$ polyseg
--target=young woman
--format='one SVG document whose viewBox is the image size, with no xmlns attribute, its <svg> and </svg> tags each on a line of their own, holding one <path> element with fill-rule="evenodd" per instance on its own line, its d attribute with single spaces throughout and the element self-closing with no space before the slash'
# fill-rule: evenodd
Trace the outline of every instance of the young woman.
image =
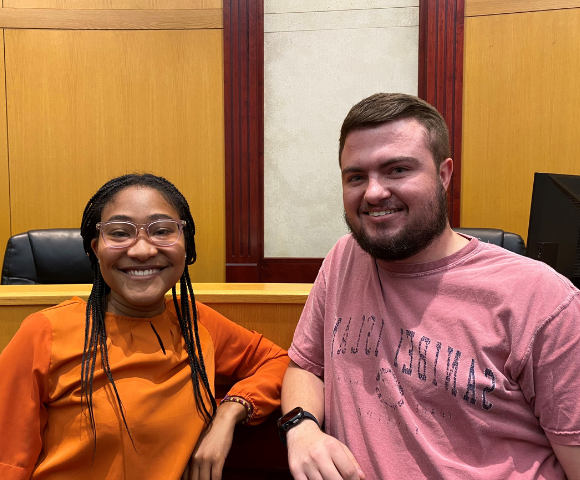
<svg viewBox="0 0 580 480">
<path fill-rule="evenodd" d="M 186 200 L 171 182 L 149 174 L 120 176 L 108 182 L 89 200 L 82 218 L 81 235 L 94 272 L 93 288 L 87 302 L 77 298 L 29 316 L 0 356 L 0 479 L 181 479 L 219 479 L 231 442 L 236 422 L 256 423 L 279 405 L 280 386 L 288 361 L 285 351 L 256 333 L 245 330 L 204 305 L 195 302 L 187 267 L 195 262 L 194 223 Z M 218 407 L 214 395 L 214 375 L 226 375 L 238 380 Z M 176 297 L 176 282 L 180 282 L 181 298 Z M 173 298 L 167 301 L 164 294 L 172 288 Z"/>
</svg>

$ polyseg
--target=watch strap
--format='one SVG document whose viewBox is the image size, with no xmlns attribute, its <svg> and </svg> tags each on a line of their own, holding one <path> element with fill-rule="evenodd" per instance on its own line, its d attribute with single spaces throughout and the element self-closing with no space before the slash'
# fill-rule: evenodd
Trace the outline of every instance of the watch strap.
<svg viewBox="0 0 580 480">
<path fill-rule="evenodd" d="M 296 415 L 285 422 L 281 422 L 284 416 L 278 420 L 278 431 L 280 439 L 284 445 L 287 445 L 286 439 L 286 435 L 287 431 L 293 428 L 299 424 L 305 419 L 311 420 L 315 422 L 319 429 L 321 428 L 319 423 L 315 416 L 309 412 L 297 407 L 298 411 Z"/>
<path fill-rule="evenodd" d="M 321 428 L 319 423 L 315 417 L 315 416 L 310 413 L 310 412 L 303 410 L 302 417 L 303 415 L 303 419 L 309 419 L 315 422 L 319 429 Z"/>
</svg>

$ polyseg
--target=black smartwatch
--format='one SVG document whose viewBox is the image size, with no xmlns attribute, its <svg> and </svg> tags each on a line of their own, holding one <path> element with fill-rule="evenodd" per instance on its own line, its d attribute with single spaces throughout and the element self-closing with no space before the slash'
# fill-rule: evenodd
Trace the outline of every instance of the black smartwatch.
<svg viewBox="0 0 580 480">
<path fill-rule="evenodd" d="M 278 419 L 277 423 L 278 427 L 278 431 L 280 439 L 285 446 L 287 444 L 286 439 L 286 435 L 289 430 L 299 424 L 302 420 L 307 419 L 314 421 L 320 429 L 320 425 L 316 418 L 310 413 L 304 410 L 300 407 L 296 407 Z"/>
</svg>

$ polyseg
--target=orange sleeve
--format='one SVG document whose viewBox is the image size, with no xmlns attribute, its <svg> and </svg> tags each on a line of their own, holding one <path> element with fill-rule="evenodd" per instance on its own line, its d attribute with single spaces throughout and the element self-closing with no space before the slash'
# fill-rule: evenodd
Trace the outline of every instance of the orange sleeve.
<svg viewBox="0 0 580 480">
<path fill-rule="evenodd" d="M 46 404 L 48 400 L 48 381 L 51 353 L 51 324 L 42 313 L 36 313 L 26 318 L 16 334 L 0 355 L 0 478 L 6 480 L 29 479 L 42 449 L 42 436 L 47 419 Z"/>
<path fill-rule="evenodd" d="M 241 327 L 207 306 L 196 302 L 200 322 L 209 332 L 214 342 L 216 374 L 227 376 L 238 381 L 227 394 L 242 397 L 252 405 L 253 411 L 249 424 L 257 424 L 264 420 L 266 416 L 280 405 L 281 384 L 289 361 L 286 351 L 261 335 Z"/>
</svg>

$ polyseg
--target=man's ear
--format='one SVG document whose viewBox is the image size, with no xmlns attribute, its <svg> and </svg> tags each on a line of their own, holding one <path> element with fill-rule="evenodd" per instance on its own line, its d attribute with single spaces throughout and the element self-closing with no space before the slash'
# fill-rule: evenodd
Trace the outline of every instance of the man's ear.
<svg viewBox="0 0 580 480">
<path fill-rule="evenodd" d="M 450 183 L 453 171 L 453 160 L 450 158 L 446 158 L 441 164 L 439 168 L 439 174 L 441 182 L 447 192 Z"/>
<path fill-rule="evenodd" d="M 91 247 L 94 253 L 98 260 L 98 255 L 97 251 L 98 247 L 98 237 L 91 240 Z"/>
</svg>

